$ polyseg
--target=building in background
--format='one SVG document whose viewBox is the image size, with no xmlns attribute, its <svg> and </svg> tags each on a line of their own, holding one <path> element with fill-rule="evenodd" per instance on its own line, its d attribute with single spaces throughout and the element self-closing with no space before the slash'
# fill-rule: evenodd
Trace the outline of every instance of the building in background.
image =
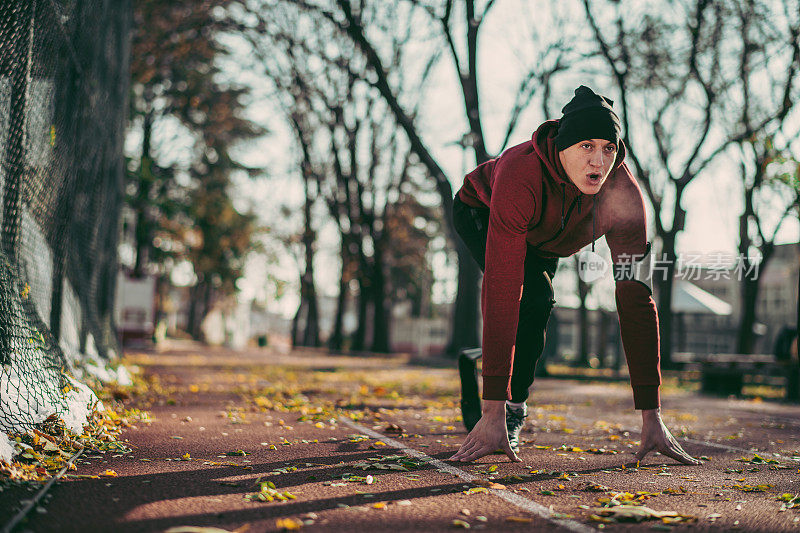
<svg viewBox="0 0 800 533">
<path fill-rule="evenodd" d="M 754 352 L 759 353 L 772 353 L 778 336 L 782 329 L 788 326 L 797 327 L 798 281 L 800 277 L 800 247 L 797 243 L 776 245 L 773 254 L 765 269 L 757 271 L 761 281 L 756 310 L 756 323 L 753 327 L 757 337 Z M 693 351 L 697 353 L 734 353 L 736 349 L 736 341 L 741 315 L 741 285 L 734 273 L 721 277 L 714 268 L 701 268 L 699 279 L 691 281 L 699 287 L 731 305 L 731 314 L 727 316 L 700 316 L 686 329 L 687 339 L 687 351 Z"/>
<path fill-rule="evenodd" d="M 149 343 L 152 339 L 155 332 L 155 300 L 156 296 L 155 277 L 151 275 L 135 278 L 130 276 L 127 272 L 119 271 L 117 279 L 114 314 L 118 333 L 124 346 L 136 343 Z"/>
</svg>

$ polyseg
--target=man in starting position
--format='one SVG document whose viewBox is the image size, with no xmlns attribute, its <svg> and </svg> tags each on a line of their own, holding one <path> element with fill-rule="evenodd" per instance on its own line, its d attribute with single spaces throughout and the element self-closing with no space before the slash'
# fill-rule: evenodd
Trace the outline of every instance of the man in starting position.
<svg viewBox="0 0 800 533">
<path fill-rule="evenodd" d="M 616 299 L 622 339 L 631 379 L 635 408 L 642 411 L 642 439 L 636 458 L 640 459 L 654 450 L 685 464 L 700 464 L 683 450 L 661 420 L 659 390 L 660 382 L 658 321 L 647 269 L 640 266 L 648 255 L 644 201 L 639 187 L 624 162 L 625 147 L 620 137 L 620 123 L 610 101 L 582 85 L 564 108 L 562 119 L 544 122 L 534 134 L 532 140 L 506 150 L 502 155 L 481 165 L 467 175 L 453 202 L 453 218 L 457 231 L 484 273 L 482 293 L 483 331 L 483 390 L 482 415 L 452 460 L 472 461 L 500 449 L 516 462 L 519 437 L 527 413 L 526 402 L 534 377 L 535 364 L 542 353 L 547 322 L 554 303 L 552 280 L 560 257 L 569 257 L 604 234 L 610 248 L 616 283 Z"/>
</svg>

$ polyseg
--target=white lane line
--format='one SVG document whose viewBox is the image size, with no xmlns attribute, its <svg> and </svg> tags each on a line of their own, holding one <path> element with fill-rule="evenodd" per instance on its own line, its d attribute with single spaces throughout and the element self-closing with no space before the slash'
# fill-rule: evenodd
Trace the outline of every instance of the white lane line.
<svg viewBox="0 0 800 533">
<path fill-rule="evenodd" d="M 747 449 L 713 442 L 700 440 L 686 437 L 676 437 L 677 440 L 693 444 L 722 449 L 727 451 L 747 454 L 754 453 L 758 453 L 767 454 L 772 457 L 781 459 L 783 461 L 798 462 L 799 457 L 790 457 L 774 453 L 767 450 L 760 451 L 756 448 Z M 578 421 L 593 428 L 594 423 L 587 419 L 580 417 L 574 417 L 570 420 Z M 641 430 L 631 428 L 621 427 L 620 430 L 631 433 L 641 434 Z"/>
<path fill-rule="evenodd" d="M 786 461 L 797 462 L 799 457 L 790 457 L 765 450 L 759 451 L 756 449 L 747 449 L 706 441 L 699 440 L 686 437 L 677 437 L 677 439 L 688 443 L 713 447 L 735 452 L 744 453 L 744 454 L 757 453 L 763 454 L 767 456 L 766 458 L 773 457 Z"/>
<path fill-rule="evenodd" d="M 534 501 L 507 490 L 489 489 L 489 492 L 518 507 L 565 529 L 578 533 L 596 533 L 595 529 L 579 522 L 567 519 L 554 518 L 553 513 L 550 509 Z M 356 423 L 343 416 L 338 419 L 346 425 L 364 434 L 368 435 L 400 450 L 407 455 L 419 459 L 423 459 L 429 464 L 435 466 L 438 470 L 449 473 L 469 482 L 480 478 L 453 466 L 431 457 L 424 453 L 408 447 L 402 443 L 373 430 Z"/>
</svg>

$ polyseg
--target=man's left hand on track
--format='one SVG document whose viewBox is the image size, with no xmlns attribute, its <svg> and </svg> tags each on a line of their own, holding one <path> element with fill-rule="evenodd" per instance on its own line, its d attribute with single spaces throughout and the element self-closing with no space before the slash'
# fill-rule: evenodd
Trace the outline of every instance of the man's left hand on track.
<svg viewBox="0 0 800 533">
<path fill-rule="evenodd" d="M 649 452 L 656 451 L 683 464 L 692 465 L 700 465 L 701 461 L 690 456 L 681 446 L 662 421 L 659 408 L 650 410 L 642 410 L 642 422 L 641 445 L 640 449 L 636 454 L 637 461 L 641 461 Z"/>
</svg>

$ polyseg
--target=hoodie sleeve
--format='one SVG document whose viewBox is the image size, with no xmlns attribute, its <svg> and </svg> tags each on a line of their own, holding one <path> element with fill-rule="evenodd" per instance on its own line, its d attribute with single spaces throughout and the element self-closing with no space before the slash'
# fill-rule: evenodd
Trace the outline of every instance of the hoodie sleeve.
<svg viewBox="0 0 800 533">
<path fill-rule="evenodd" d="M 639 281 L 617 279 L 615 295 L 622 340 L 630 375 L 636 409 L 654 409 L 660 407 L 659 387 L 661 382 L 660 365 L 659 330 L 657 311 L 649 287 Z M 622 216 L 617 219 L 612 229 L 605 234 L 610 249 L 614 266 L 630 265 L 632 260 L 642 257 L 648 250 L 646 239 L 646 217 L 643 198 L 640 189 L 627 169 L 623 167 L 631 184 L 629 198 L 618 204 L 624 206 L 620 211 Z"/>
<path fill-rule="evenodd" d="M 486 262 L 482 290 L 483 334 L 483 398 L 489 400 L 510 400 L 510 380 L 512 371 L 520 302 L 524 277 L 524 265 L 527 247 L 528 225 L 534 214 L 536 199 L 531 180 L 532 175 L 541 171 L 540 167 L 533 168 L 530 161 L 525 156 L 507 155 L 498 160 L 493 170 L 492 179 L 490 211 L 486 253 Z"/>
</svg>

